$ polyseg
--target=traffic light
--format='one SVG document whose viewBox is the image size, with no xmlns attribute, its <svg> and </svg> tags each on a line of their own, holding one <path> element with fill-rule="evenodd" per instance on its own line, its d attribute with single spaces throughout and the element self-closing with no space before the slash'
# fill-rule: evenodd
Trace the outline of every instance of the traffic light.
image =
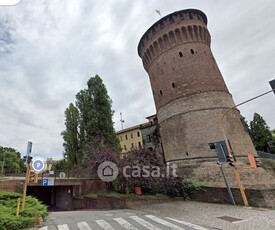
<svg viewBox="0 0 275 230">
<path fill-rule="evenodd" d="M 232 156 L 230 157 L 226 146 L 226 142 L 224 141 L 218 141 L 220 142 L 208 143 L 210 149 L 214 149 L 216 153 L 218 158 L 218 162 L 220 163 L 224 163 L 228 162 L 230 166 L 233 166 L 234 168 L 234 163 L 236 160 L 236 159 L 232 150 L 232 148 L 230 142 L 228 141 L 231 153 Z"/>
<path fill-rule="evenodd" d="M 256 164 L 257 167 L 261 167 L 261 163 L 259 157 L 258 156 L 254 156 Z"/>
<path fill-rule="evenodd" d="M 37 174 L 34 170 L 30 170 L 28 181 L 29 184 L 29 182 L 38 183 L 38 172 Z"/>
<path fill-rule="evenodd" d="M 272 89 L 273 89 L 274 95 L 275 93 L 275 79 L 269 82 Z"/>
<path fill-rule="evenodd" d="M 29 156 L 25 156 L 22 158 L 24 159 L 22 160 L 28 164 L 30 164 L 31 160 L 32 162 L 33 157 Z"/>
<path fill-rule="evenodd" d="M 235 166 L 234 161 L 235 163 L 234 157 L 230 157 L 229 154 L 226 158 L 228 163 L 229 163 L 230 166 L 234 167 Z"/>
</svg>

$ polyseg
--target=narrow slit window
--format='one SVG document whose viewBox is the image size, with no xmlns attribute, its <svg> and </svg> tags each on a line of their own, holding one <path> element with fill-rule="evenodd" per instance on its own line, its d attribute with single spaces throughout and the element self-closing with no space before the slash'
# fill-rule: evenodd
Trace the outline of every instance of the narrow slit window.
<svg viewBox="0 0 275 230">
<path fill-rule="evenodd" d="M 163 94 L 161 89 L 160 92 L 161 97 Z"/>
<path fill-rule="evenodd" d="M 194 55 L 194 50 L 193 49 L 190 50 L 192 55 L 193 53 Z"/>
<path fill-rule="evenodd" d="M 179 52 L 179 56 L 182 57 L 183 57 L 183 56 L 182 52 Z"/>
<path fill-rule="evenodd" d="M 175 87 L 175 83 L 173 81 L 172 86 L 174 89 Z"/>
</svg>

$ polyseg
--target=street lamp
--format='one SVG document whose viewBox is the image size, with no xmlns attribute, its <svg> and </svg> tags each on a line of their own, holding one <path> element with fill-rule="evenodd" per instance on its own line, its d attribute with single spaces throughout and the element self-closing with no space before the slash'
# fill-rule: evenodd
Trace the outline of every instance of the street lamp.
<svg viewBox="0 0 275 230">
<path fill-rule="evenodd" d="M 229 142 L 227 137 L 224 125 L 224 119 L 227 114 L 232 110 L 238 107 L 239 106 L 249 102 L 265 95 L 269 93 L 274 92 L 275 94 L 275 79 L 269 82 L 272 89 L 272 90 L 266 92 L 247 100 L 232 107 L 226 110 L 222 117 L 221 122 L 221 126 L 224 138 L 226 145 L 227 150 L 230 158 L 233 159 L 232 148 L 230 148 Z M 240 175 L 238 169 L 236 161 L 232 166 L 233 166 L 235 176 L 241 193 L 242 199 L 244 203 L 245 206 L 248 206 L 248 203 L 247 198 L 245 193 L 245 189 L 241 181 Z"/>
</svg>

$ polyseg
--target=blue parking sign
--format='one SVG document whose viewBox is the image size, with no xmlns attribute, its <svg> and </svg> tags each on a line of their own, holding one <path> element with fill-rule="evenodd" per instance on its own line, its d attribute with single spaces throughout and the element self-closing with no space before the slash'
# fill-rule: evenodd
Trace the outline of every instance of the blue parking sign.
<svg viewBox="0 0 275 230">
<path fill-rule="evenodd" d="M 45 167 L 45 161 L 44 159 L 39 157 L 36 157 L 32 159 L 32 165 L 31 163 L 33 170 L 37 173 L 39 173 L 43 171 Z"/>
<path fill-rule="evenodd" d="M 48 179 L 43 179 L 42 182 L 43 187 L 44 186 L 48 186 Z"/>
</svg>

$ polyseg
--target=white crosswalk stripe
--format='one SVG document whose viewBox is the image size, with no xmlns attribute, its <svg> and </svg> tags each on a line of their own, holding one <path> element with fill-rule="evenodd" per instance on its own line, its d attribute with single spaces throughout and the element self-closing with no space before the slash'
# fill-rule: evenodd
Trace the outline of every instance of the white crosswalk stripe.
<svg viewBox="0 0 275 230">
<path fill-rule="evenodd" d="M 102 228 L 106 230 L 114 230 L 111 225 L 104 220 L 96 220 L 97 224 Z"/>
<path fill-rule="evenodd" d="M 152 215 L 145 215 L 146 217 L 154 221 L 163 225 L 171 228 L 175 230 L 187 230 L 183 228 L 182 228 L 167 221 L 161 219 Z"/>
<path fill-rule="evenodd" d="M 81 222 L 77 223 L 78 226 L 80 230 L 92 230 L 86 222 Z"/>
<path fill-rule="evenodd" d="M 137 216 L 130 216 L 130 218 L 134 220 L 146 228 L 150 230 L 161 230 L 161 229 L 155 226 L 148 222 Z"/>
<path fill-rule="evenodd" d="M 97 227 L 93 225 L 93 230 L 97 230 L 100 228 L 106 230 L 119 230 L 123 229 L 130 230 L 139 230 L 140 227 L 143 226 L 142 229 L 147 228 L 145 229 L 152 230 L 162 230 L 162 227 L 157 226 L 164 226 L 174 230 L 187 230 L 181 225 L 187 226 L 189 230 L 191 228 L 194 230 L 209 230 L 205 228 L 188 222 L 180 220 L 175 219 L 168 217 L 165 219 L 160 218 L 153 215 L 146 215 L 144 216 L 130 216 L 122 218 L 121 217 L 117 218 L 110 219 L 110 221 L 104 220 L 103 219 L 97 220 L 93 220 L 97 223 Z M 83 222 L 74 223 L 78 226 L 77 230 L 92 230 L 88 223 L 83 221 Z M 58 230 L 76 230 L 76 226 L 68 226 L 68 224 L 62 224 L 57 226 Z M 49 230 L 48 226 L 44 226 L 46 227 L 39 228 L 39 230 Z M 114 222 L 116 226 L 111 226 Z M 132 221 L 137 227 L 133 226 Z"/>
<path fill-rule="evenodd" d="M 128 222 L 122 218 L 114 218 L 114 220 L 118 222 L 121 226 L 128 230 L 139 230 L 137 228 L 133 226 Z"/>
<path fill-rule="evenodd" d="M 67 224 L 62 224 L 64 225 L 58 225 L 58 230 L 69 230 L 69 228 Z"/>
<path fill-rule="evenodd" d="M 183 224 L 196 230 L 209 230 L 205 228 L 197 225 L 195 225 L 191 223 L 175 219 L 167 217 L 166 216 L 167 219 L 175 221 L 175 222 Z"/>
</svg>

